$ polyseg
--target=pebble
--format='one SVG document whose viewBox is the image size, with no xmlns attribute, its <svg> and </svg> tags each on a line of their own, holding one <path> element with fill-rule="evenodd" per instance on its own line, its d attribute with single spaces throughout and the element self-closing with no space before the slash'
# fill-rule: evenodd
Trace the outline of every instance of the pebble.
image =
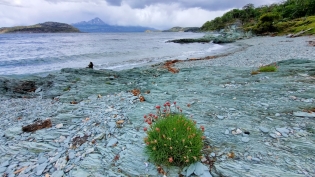
<svg viewBox="0 0 315 177">
<path fill-rule="evenodd" d="M 283 133 L 288 134 L 290 131 L 288 129 L 284 128 L 276 128 L 276 131 L 280 132 L 281 134 L 285 134 Z"/>
<path fill-rule="evenodd" d="M 51 176 L 52 177 L 62 177 L 64 174 L 64 172 L 60 170 L 53 172 Z"/>
<path fill-rule="evenodd" d="M 59 125 L 58 123 L 55 127 L 58 129 L 62 128 L 63 126 L 63 124 L 61 122 Z"/>
<path fill-rule="evenodd" d="M 258 128 L 264 133 L 268 133 L 269 131 L 269 129 L 261 126 Z"/>
<path fill-rule="evenodd" d="M 106 146 L 109 147 L 114 146 L 118 141 L 116 138 L 112 138 L 112 140 L 111 138 Z"/>
<path fill-rule="evenodd" d="M 37 166 L 36 169 L 36 175 L 42 175 L 43 171 L 44 171 L 48 164 L 47 163 L 43 163 L 43 164 Z"/>
<path fill-rule="evenodd" d="M 216 117 L 221 120 L 222 120 L 226 117 L 225 116 L 217 115 Z"/>
<path fill-rule="evenodd" d="M 300 112 L 293 112 L 293 115 L 297 117 L 306 117 L 315 118 L 315 113 Z"/>
<path fill-rule="evenodd" d="M 0 166 L 3 167 L 7 167 L 11 164 L 10 163 L 7 159 L 7 161 L 3 162 Z"/>
<path fill-rule="evenodd" d="M 41 164 L 45 162 L 49 160 L 45 157 L 41 157 L 39 158 L 37 163 L 40 164 Z"/>
<path fill-rule="evenodd" d="M 236 131 L 232 131 L 233 136 L 234 135 L 237 135 L 242 133 L 242 130 L 238 129 L 234 130 Z"/>
<path fill-rule="evenodd" d="M 72 150 L 70 150 L 69 152 L 69 156 L 68 154 L 70 160 L 75 158 L 75 152 Z"/>
<path fill-rule="evenodd" d="M 6 171 L 7 167 L 0 167 L 0 173 L 2 173 Z"/>
<path fill-rule="evenodd" d="M 225 133 L 224 134 L 228 135 L 229 134 L 229 130 L 225 130 Z"/>
<path fill-rule="evenodd" d="M 260 159 L 258 158 L 251 158 L 251 160 L 258 162 L 260 162 Z"/>
<path fill-rule="evenodd" d="M 210 154 L 211 157 L 215 157 L 217 155 L 213 152 L 211 153 Z"/>
<path fill-rule="evenodd" d="M 250 139 L 247 137 L 242 137 L 242 139 L 241 140 L 246 143 L 249 142 Z"/>
<path fill-rule="evenodd" d="M 275 139 L 279 137 L 275 134 L 271 133 L 269 135 L 273 138 Z"/>
</svg>

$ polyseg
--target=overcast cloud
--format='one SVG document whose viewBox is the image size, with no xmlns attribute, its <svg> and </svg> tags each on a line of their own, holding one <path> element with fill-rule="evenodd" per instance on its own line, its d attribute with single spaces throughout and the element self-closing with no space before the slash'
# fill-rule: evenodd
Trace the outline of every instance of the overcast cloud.
<svg viewBox="0 0 315 177">
<path fill-rule="evenodd" d="M 215 18 L 234 8 L 241 8 L 249 3 L 253 3 L 256 7 L 258 6 L 281 2 L 283 0 L 262 0 L 258 1 L 250 0 L 26 0 L 0 0 L 0 27 L 23 25 L 30 25 L 50 21 L 69 23 L 74 23 L 82 21 L 87 21 L 97 17 L 101 18 L 104 22 L 113 25 L 136 25 L 152 27 L 159 29 L 167 29 L 174 26 L 200 26 L 207 21 Z"/>
</svg>

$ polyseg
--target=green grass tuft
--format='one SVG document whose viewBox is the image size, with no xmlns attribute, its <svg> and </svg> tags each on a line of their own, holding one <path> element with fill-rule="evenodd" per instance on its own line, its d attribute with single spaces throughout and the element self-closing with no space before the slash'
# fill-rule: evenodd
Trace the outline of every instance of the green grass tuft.
<svg viewBox="0 0 315 177">
<path fill-rule="evenodd" d="M 177 113 L 171 113 L 164 117 L 159 117 L 147 132 L 148 136 L 144 140 L 146 144 L 146 151 L 149 156 L 149 159 L 157 164 L 168 165 L 185 166 L 196 162 L 200 160 L 202 147 L 203 147 L 203 132 L 204 128 L 201 129 L 197 128 L 194 121 L 185 117 L 183 114 Z"/>
<path fill-rule="evenodd" d="M 267 66 L 263 66 L 259 67 L 258 71 L 261 72 L 276 72 L 277 70 L 277 66 L 275 65 L 265 65 Z"/>
</svg>

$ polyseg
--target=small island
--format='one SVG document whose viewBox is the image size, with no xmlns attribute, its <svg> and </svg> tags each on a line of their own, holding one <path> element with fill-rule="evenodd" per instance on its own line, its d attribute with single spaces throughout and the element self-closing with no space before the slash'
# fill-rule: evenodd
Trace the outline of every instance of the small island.
<svg viewBox="0 0 315 177">
<path fill-rule="evenodd" d="M 51 22 L 46 22 L 44 23 L 40 23 L 35 25 L 27 26 L 6 27 L 0 28 L 0 34 L 5 33 L 77 33 L 81 32 L 80 30 L 72 26 L 65 23 Z"/>
</svg>

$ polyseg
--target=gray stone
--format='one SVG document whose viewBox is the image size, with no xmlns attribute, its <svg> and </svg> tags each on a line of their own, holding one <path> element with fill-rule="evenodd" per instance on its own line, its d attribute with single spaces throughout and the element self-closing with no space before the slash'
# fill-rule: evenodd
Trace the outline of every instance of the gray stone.
<svg viewBox="0 0 315 177">
<path fill-rule="evenodd" d="M 58 153 L 57 155 L 51 158 L 49 162 L 52 163 L 56 162 L 60 157 L 61 155 L 61 153 Z"/>
<path fill-rule="evenodd" d="M 39 158 L 37 162 L 39 164 L 41 164 L 47 161 L 48 159 L 47 158 L 42 156 L 42 157 Z"/>
<path fill-rule="evenodd" d="M 213 151 L 210 155 L 211 157 L 215 157 L 216 155 Z"/>
<path fill-rule="evenodd" d="M 42 91 L 42 87 L 38 87 L 35 91 L 35 93 L 41 92 Z"/>
<path fill-rule="evenodd" d="M 283 133 L 288 134 L 289 132 L 289 130 L 285 128 L 276 128 L 276 131 L 280 132 L 282 135 Z"/>
<path fill-rule="evenodd" d="M 186 176 L 189 176 L 193 174 L 196 168 L 195 164 L 191 164 L 187 169 Z"/>
<path fill-rule="evenodd" d="M 59 170 L 54 172 L 53 172 L 51 176 L 52 177 L 62 177 L 64 174 L 64 172 Z"/>
<path fill-rule="evenodd" d="M 44 143 L 27 142 L 26 142 L 20 142 L 18 145 L 22 147 L 27 148 L 29 151 L 37 153 L 42 152 L 48 151 L 52 151 L 56 149 L 57 149 L 57 148 L 48 144 Z"/>
<path fill-rule="evenodd" d="M 258 128 L 264 133 L 268 133 L 269 131 L 269 129 L 261 126 Z"/>
<path fill-rule="evenodd" d="M 76 168 L 78 169 L 74 169 L 70 171 L 70 177 L 87 177 L 92 176 L 87 171 L 81 168 Z"/>
<path fill-rule="evenodd" d="M 265 103 L 261 103 L 262 106 L 269 107 L 269 104 Z"/>
<path fill-rule="evenodd" d="M 225 130 L 225 133 L 224 134 L 228 135 L 229 134 L 229 130 Z"/>
<path fill-rule="evenodd" d="M 242 137 L 242 141 L 246 143 L 250 141 L 251 140 L 247 137 Z"/>
<path fill-rule="evenodd" d="M 226 117 L 225 116 L 217 115 L 216 117 L 221 120 L 222 120 Z"/>
<path fill-rule="evenodd" d="M 104 138 L 105 134 L 106 133 L 101 133 L 97 135 L 93 138 L 96 140 L 100 140 Z"/>
<path fill-rule="evenodd" d="M 304 117 L 315 118 L 315 113 L 300 112 L 293 112 L 293 115 L 297 117 Z"/>
<path fill-rule="evenodd" d="M 3 167 L 7 167 L 11 164 L 10 163 L 8 159 L 7 161 L 3 162 L 0 166 Z"/>
<path fill-rule="evenodd" d="M 61 157 L 63 158 L 59 158 L 56 162 L 54 166 L 57 170 L 60 170 L 64 169 L 65 165 L 66 167 L 67 162 L 66 157 Z"/>
<path fill-rule="evenodd" d="M 0 173 L 2 173 L 6 171 L 7 167 L 0 167 Z"/>
<path fill-rule="evenodd" d="M 287 138 L 288 136 L 289 135 L 285 133 L 281 133 L 282 136 Z"/>
<path fill-rule="evenodd" d="M 116 138 L 113 138 L 109 140 L 107 144 L 107 147 L 110 147 L 115 145 L 118 141 Z"/>
<path fill-rule="evenodd" d="M 80 167 L 84 168 L 85 169 L 89 169 L 90 172 L 94 172 L 98 170 L 102 169 L 102 155 L 98 154 L 91 154 L 89 155 L 80 162 Z"/>
<path fill-rule="evenodd" d="M 69 156 L 68 154 L 70 160 L 75 158 L 75 152 L 72 150 L 70 150 L 69 152 Z"/>
<path fill-rule="evenodd" d="M 209 171 L 203 171 L 205 172 L 201 175 L 199 176 L 202 177 L 212 177 L 212 176 Z"/>
<path fill-rule="evenodd" d="M 195 169 L 194 174 L 198 175 L 198 176 L 202 175 L 205 171 L 205 170 L 209 170 L 208 169 L 206 166 L 199 162 L 196 162 L 195 165 Z"/>
<path fill-rule="evenodd" d="M 260 159 L 258 158 L 252 158 L 251 160 L 258 162 L 260 162 Z"/>
<path fill-rule="evenodd" d="M 7 138 L 13 138 L 23 133 L 22 131 L 22 127 L 13 126 L 15 127 L 11 127 L 7 129 L 6 129 L 4 133 Z"/>
<path fill-rule="evenodd" d="M 42 175 L 43 171 L 44 171 L 48 164 L 47 163 L 43 163 L 43 164 L 37 166 L 36 169 L 36 175 Z"/>
<path fill-rule="evenodd" d="M 269 135 L 273 138 L 275 139 L 279 137 L 275 134 L 271 133 Z"/>
</svg>

